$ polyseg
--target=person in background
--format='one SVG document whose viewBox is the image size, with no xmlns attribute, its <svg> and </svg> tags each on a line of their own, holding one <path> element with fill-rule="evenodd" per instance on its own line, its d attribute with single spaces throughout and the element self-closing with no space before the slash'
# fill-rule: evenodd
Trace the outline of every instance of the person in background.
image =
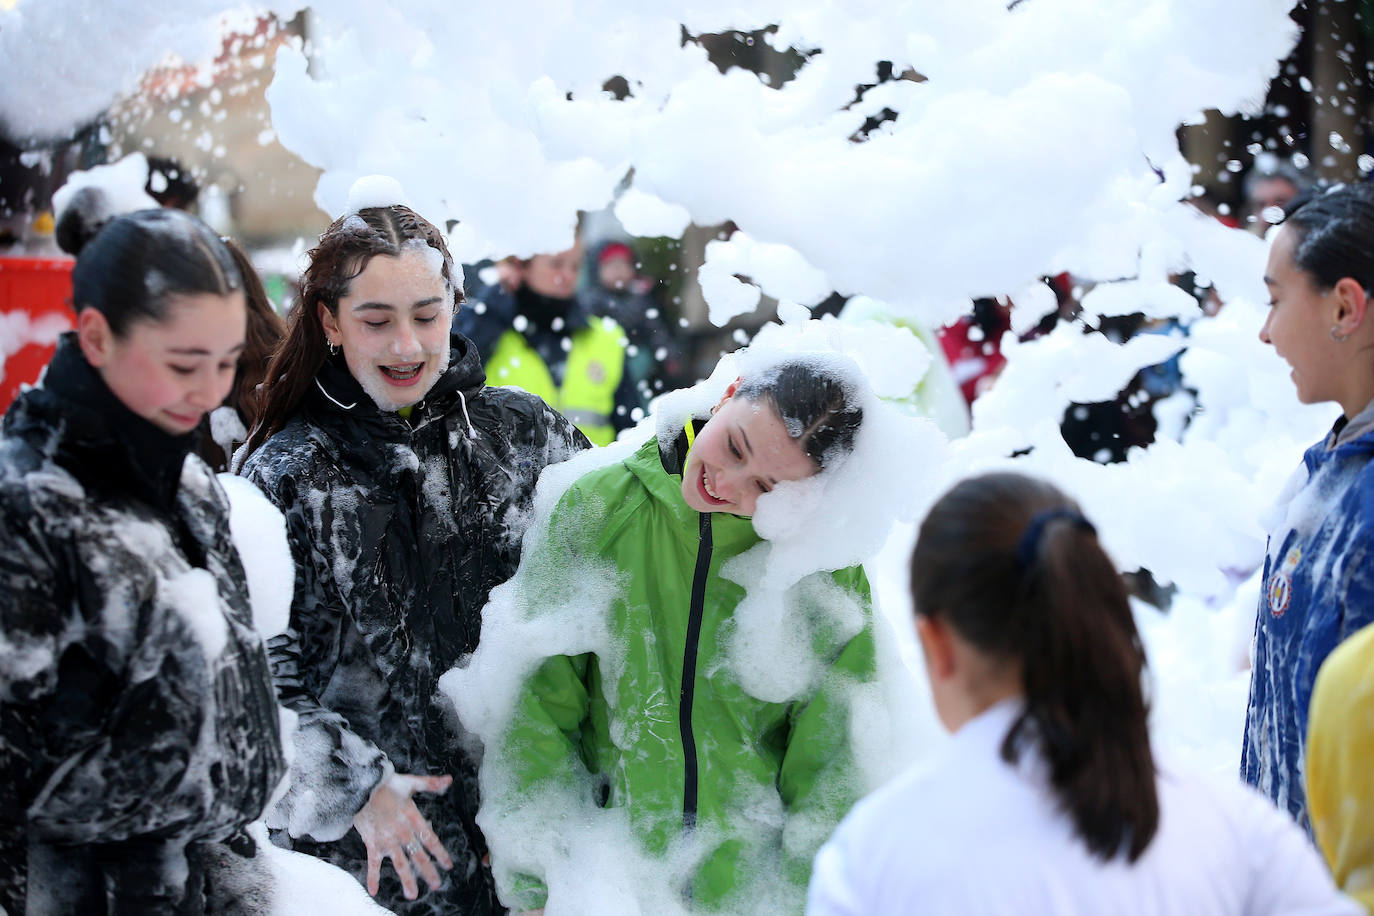
<svg viewBox="0 0 1374 916">
<path fill-rule="evenodd" d="M 1374 757 L 1374 624 L 1370 624 L 1337 647 L 1324 662 L 1318 674 L 1311 701 L 1306 756 L 1306 784 L 1312 831 L 1338 885 L 1374 914 L 1374 781 L 1371 777 L 1370 762 Z"/>
<path fill-rule="evenodd" d="M 339 865 L 354 874 L 383 905 L 399 914 L 500 914 L 477 824 L 476 765 L 447 705 L 437 698 L 437 679 L 476 648 L 488 591 L 514 574 L 537 477 L 545 467 L 588 445 L 584 437 L 540 399 L 523 392 L 486 385 L 474 344 L 449 330 L 461 294 L 451 256 L 439 230 L 406 206 L 366 207 L 334 221 L 311 252 L 286 337 L 274 357 L 242 471 L 284 514 L 297 575 L 288 631 L 269 645 L 279 696 L 300 716 L 290 787 L 267 821 L 280 841 Z"/>
<path fill-rule="evenodd" d="M 1123 581 L 1078 506 L 1047 482 L 1015 473 L 993 473 L 962 481 L 939 499 L 921 524 L 910 566 L 917 629 L 936 711 L 954 737 L 936 759 L 907 773 L 858 804 L 816 856 L 808 909 L 812 916 L 909 913 L 961 916 L 1090 913 L 1222 916 L 1301 913 L 1354 916 L 1359 909 L 1336 890 L 1306 836 L 1269 802 L 1241 784 L 1206 779 L 1157 760 L 1151 748 L 1142 675 L 1147 664 Z"/>
<path fill-rule="evenodd" d="M 676 387 L 684 370 L 681 348 L 652 295 L 654 280 L 639 274 L 636 253 L 628 241 L 611 240 L 598 247 L 593 258 L 595 270 L 583 296 L 591 315 L 612 319 L 625 333 L 628 342 L 626 367 L 644 402 L 665 390 Z"/>
<path fill-rule="evenodd" d="M 491 384 L 518 387 L 543 399 L 574 423 L 596 446 L 613 442 L 617 431 L 635 425 L 645 402 L 627 366 L 628 341 L 623 330 L 611 319 L 593 317 L 576 295 L 583 251 L 579 245 L 555 254 L 540 254 L 519 263 L 519 280 L 510 275 L 511 260 L 507 259 L 502 282 L 475 293 L 473 307 L 461 310 L 455 318 L 454 330 L 475 342 Z"/>
<path fill-rule="evenodd" d="M 244 283 L 230 252 L 207 226 L 179 211 L 148 210 L 117 217 L 100 227 L 74 217 L 64 225 L 63 241 L 77 258 L 72 277 L 77 330 L 64 334 L 40 384 L 22 393 L 4 417 L 0 448 L 0 908 L 7 913 L 175 914 L 248 913 L 244 900 L 225 900 L 222 878 L 233 862 L 251 870 L 258 851 L 242 828 L 259 817 L 285 771 L 277 708 L 264 647 L 254 628 L 245 573 L 229 532 L 227 496 L 209 468 L 194 455 L 199 422 L 228 394 L 245 337 Z M 265 897 L 261 874 L 249 881 Z"/>
<path fill-rule="evenodd" d="M 187 211 L 194 211 L 200 195 L 200 186 L 189 169 L 173 157 L 151 156 L 147 158 L 149 170 L 149 177 L 144 189 L 160 206 Z"/>
<path fill-rule="evenodd" d="M 1310 448 L 1270 514 L 1269 533 L 1255 633 L 1254 655 L 1241 761 L 1241 774 L 1305 826 L 1309 824 L 1303 780 L 1303 763 L 1310 696 L 1320 665 L 1340 642 L 1374 620 L 1374 390 L 1374 317 L 1369 310 L 1374 282 L 1374 187 L 1345 186 L 1310 198 L 1284 219 L 1273 239 L 1264 278 L 1272 301 L 1259 336 L 1290 365 L 1298 399 L 1304 403 L 1338 402 L 1343 412 L 1325 439 Z"/>
<path fill-rule="evenodd" d="M 1281 221 L 1285 210 L 1292 201 L 1308 189 L 1309 183 L 1290 159 L 1280 158 L 1272 153 L 1264 153 L 1257 157 L 1243 183 L 1244 203 L 1242 215 L 1245 228 L 1263 237 L 1271 227 Z"/>
<path fill-rule="evenodd" d="M 632 457 L 583 476 L 563 495 L 547 526 L 546 547 L 528 557 L 511 587 L 531 603 L 526 616 L 558 604 L 593 575 L 615 584 L 605 625 L 625 655 L 550 656 L 525 683 L 512 720 L 499 739 L 488 744 L 483 766 L 484 816 L 504 817 L 547 800 L 549 823 L 558 823 L 568 785 L 586 785 L 585 802 L 625 810 L 634 846 L 661 857 L 680 839 L 705 844 L 681 890 L 684 904 L 707 911 L 737 912 L 757 904 L 769 881 L 802 903 L 813 849 L 859 794 L 850 733 L 852 687 L 876 678 L 870 588 L 860 566 L 809 576 L 787 593 L 787 619 L 809 633 L 818 673 L 806 693 L 778 703 L 752 697 L 729 666 L 726 645 L 746 590 L 720 572 L 761 541 L 751 521 L 760 496 L 785 481 L 805 479 L 841 462 L 851 452 L 865 414 L 847 380 L 824 366 L 793 357 L 730 384 L 716 407 L 677 426 L 669 419 Z M 546 905 L 548 860 L 532 875 L 512 868 L 498 847 L 492 854 L 504 901 L 519 911 Z"/>
</svg>

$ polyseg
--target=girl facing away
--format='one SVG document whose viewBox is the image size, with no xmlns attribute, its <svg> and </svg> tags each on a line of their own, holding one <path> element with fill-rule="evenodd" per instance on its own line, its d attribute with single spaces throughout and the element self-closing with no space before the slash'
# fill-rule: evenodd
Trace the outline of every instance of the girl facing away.
<svg viewBox="0 0 1374 916">
<path fill-rule="evenodd" d="M 116 217 L 97 231 L 74 234 L 73 294 L 78 329 L 63 336 L 39 386 L 24 391 L 5 415 L 0 444 L 0 908 L 10 914 L 259 912 L 224 896 L 221 868 L 257 855 L 244 826 L 258 818 L 284 772 L 278 713 L 264 648 L 253 626 L 245 573 L 229 535 L 227 496 L 210 470 L 194 453 L 200 420 L 229 393 L 245 338 L 244 284 L 231 254 L 211 230 L 183 212 L 153 209 Z"/>
<path fill-rule="evenodd" d="M 538 398 L 520 391 L 487 386 L 475 346 L 449 329 L 460 296 L 458 276 L 440 230 L 403 205 L 364 208 L 333 222 L 312 251 L 284 342 L 274 358 L 243 471 L 284 514 L 297 573 L 289 629 L 268 647 L 280 696 L 300 717 L 290 788 L 269 819 L 279 840 L 351 871 L 383 905 L 398 913 L 501 913 L 484 860 L 487 848 L 474 820 L 477 808 L 476 765 L 448 707 L 436 694 L 437 677 L 476 647 L 487 591 L 514 574 L 534 483 L 544 467 L 586 446 L 585 438 Z"/>
<path fill-rule="evenodd" d="M 1374 401 L 1374 317 L 1369 309 L 1374 282 L 1374 188 L 1362 184 L 1315 195 L 1284 218 L 1273 239 L 1264 277 L 1272 303 L 1259 337 L 1289 363 L 1299 400 L 1305 403 L 1336 402 L 1343 410 L 1330 433 L 1307 451 L 1272 513 L 1255 634 L 1255 649 L 1241 763 L 1241 774 L 1306 827 L 1310 821 L 1303 784 L 1309 706 L 1319 667 L 1337 645 L 1374 619 Z"/>
<path fill-rule="evenodd" d="M 1304 833 L 1266 800 L 1243 785 L 1208 780 L 1157 761 L 1150 746 L 1143 682 L 1146 661 L 1123 583 L 1088 521 L 1069 498 L 1046 482 L 1012 472 L 966 479 L 940 498 L 921 525 L 911 564 L 912 593 L 934 704 L 952 739 L 938 758 L 894 781 L 859 804 L 817 855 L 807 913 L 1056 914 L 1356 914 L 1360 909 L 1338 893 Z"/>
<path fill-rule="evenodd" d="M 800 496 L 799 486 L 838 467 L 853 449 L 866 413 L 852 378 L 810 355 L 790 355 L 772 366 L 745 368 L 714 407 L 673 425 L 661 407 L 658 434 L 624 459 L 581 476 L 562 495 L 516 575 L 485 612 L 492 619 L 524 621 L 532 628 L 516 640 L 544 647 L 515 678 L 506 713 L 475 727 L 485 738 L 482 821 L 493 838 L 492 859 L 503 901 L 515 910 L 603 908 L 605 912 L 787 912 L 801 909 L 812 853 L 860 793 L 850 728 L 856 691 L 877 679 L 870 588 L 860 566 L 810 574 L 776 593 L 776 605 L 759 605 L 761 584 L 745 587 L 762 541 L 751 519 L 770 490 L 782 499 Z M 451 689 L 466 721 L 484 715 L 472 693 L 498 664 L 476 658 Z M 776 654 L 758 651 L 759 623 L 792 637 Z M 780 666 L 793 686 L 768 685 Z M 764 562 L 764 579 L 777 567 Z"/>
</svg>

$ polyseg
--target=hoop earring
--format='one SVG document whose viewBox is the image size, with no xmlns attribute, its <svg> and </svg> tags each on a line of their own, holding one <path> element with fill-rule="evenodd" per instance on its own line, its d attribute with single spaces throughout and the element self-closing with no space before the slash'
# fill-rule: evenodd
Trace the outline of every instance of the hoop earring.
<svg viewBox="0 0 1374 916">
<path fill-rule="evenodd" d="M 339 351 L 339 346 L 332 342 L 327 341 L 327 349 L 331 357 L 332 356 L 336 356 Z"/>
<path fill-rule="evenodd" d="M 1348 334 L 1339 334 L 1336 326 L 1332 326 L 1329 331 L 1329 335 L 1333 342 L 1341 343 L 1347 340 L 1349 336 Z"/>
</svg>

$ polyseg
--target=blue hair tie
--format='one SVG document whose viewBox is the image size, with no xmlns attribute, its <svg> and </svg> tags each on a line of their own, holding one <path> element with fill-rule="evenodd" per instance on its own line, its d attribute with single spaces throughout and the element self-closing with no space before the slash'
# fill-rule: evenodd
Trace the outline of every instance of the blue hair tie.
<svg viewBox="0 0 1374 916">
<path fill-rule="evenodd" d="M 1090 521 L 1079 512 L 1066 506 L 1037 512 L 1031 519 L 1017 546 L 1017 557 L 1020 568 L 1023 572 L 1033 564 L 1046 526 L 1052 521 L 1061 519 L 1071 522 L 1074 526 L 1095 534 L 1096 530 Z"/>
</svg>

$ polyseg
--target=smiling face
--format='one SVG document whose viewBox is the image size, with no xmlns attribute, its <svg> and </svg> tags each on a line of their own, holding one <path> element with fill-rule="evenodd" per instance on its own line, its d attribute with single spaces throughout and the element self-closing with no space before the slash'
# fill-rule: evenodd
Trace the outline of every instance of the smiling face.
<svg viewBox="0 0 1374 916">
<path fill-rule="evenodd" d="M 1337 321 L 1332 292 L 1320 290 L 1311 275 L 1301 270 L 1294 261 L 1298 238 L 1290 225 L 1279 229 L 1271 247 L 1265 277 L 1271 300 L 1270 308 L 1260 332 L 1260 339 L 1274 347 L 1276 352 L 1289 363 L 1299 400 L 1307 404 L 1339 399 L 1342 365 L 1340 345 L 1331 339 L 1330 330 Z"/>
<path fill-rule="evenodd" d="M 122 338 L 113 334 L 104 316 L 94 308 L 83 309 L 78 318 L 78 336 L 84 355 L 118 399 L 133 412 L 171 435 L 182 435 L 194 430 L 206 413 L 221 405 L 231 388 L 245 339 L 246 309 L 242 292 L 234 291 L 226 295 L 207 293 L 167 295 L 165 319 L 133 321 Z"/>
<path fill-rule="evenodd" d="M 758 498 L 781 482 L 804 479 L 816 473 L 815 464 L 798 442 L 790 437 L 775 408 L 764 400 L 752 401 L 745 397 L 735 397 L 738 381 L 733 383 L 711 419 L 696 437 L 689 453 L 683 476 L 682 495 L 688 506 L 698 512 L 724 512 L 744 516 L 753 516 Z"/>
<path fill-rule="evenodd" d="M 348 293 L 340 298 L 337 316 L 320 304 L 319 315 L 329 342 L 342 348 L 349 371 L 382 410 L 396 411 L 419 402 L 429 391 L 448 365 L 453 302 L 435 260 L 422 251 L 408 249 L 398 256 L 374 255 L 350 285 Z"/>
</svg>

